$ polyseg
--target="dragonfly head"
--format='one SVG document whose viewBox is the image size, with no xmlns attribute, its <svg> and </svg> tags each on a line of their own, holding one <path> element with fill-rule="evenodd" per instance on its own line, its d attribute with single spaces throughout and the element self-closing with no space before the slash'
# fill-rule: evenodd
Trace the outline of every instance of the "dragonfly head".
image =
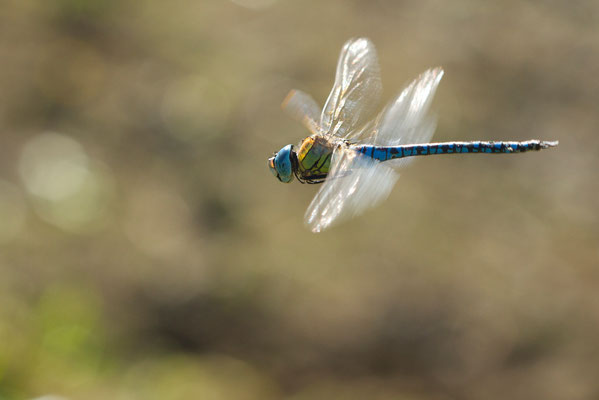
<svg viewBox="0 0 599 400">
<path fill-rule="evenodd" d="M 296 167 L 297 161 L 296 155 L 291 144 L 284 147 L 272 157 L 268 161 L 269 168 L 275 177 L 281 181 L 281 182 L 288 183 L 292 181 L 294 176 L 294 171 Z"/>
</svg>

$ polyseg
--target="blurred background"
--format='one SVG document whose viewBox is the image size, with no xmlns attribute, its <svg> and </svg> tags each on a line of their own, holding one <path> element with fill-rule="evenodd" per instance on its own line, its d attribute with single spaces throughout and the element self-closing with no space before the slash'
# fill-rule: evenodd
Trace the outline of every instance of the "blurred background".
<svg viewBox="0 0 599 400">
<path fill-rule="evenodd" d="M 122 0 L 60 0 L 41 2 L 3 0 L 0 15 L 0 399 L 109 399 L 599 399 L 599 177 L 599 3 L 595 1 L 409 1 L 175 0 L 167 2 Z M 442 65 L 446 72 L 433 107 L 439 116 L 435 140 L 560 140 L 558 149 L 512 156 L 426 157 L 405 171 L 388 201 L 365 215 L 318 235 L 303 227 L 303 214 L 318 186 L 279 183 L 267 170 L 266 159 L 285 144 L 298 142 L 309 133 L 279 110 L 281 101 L 292 87 L 311 93 L 322 105 L 332 84 L 339 50 L 348 37 L 369 36 L 378 48 L 386 101 L 426 68 Z"/>
</svg>

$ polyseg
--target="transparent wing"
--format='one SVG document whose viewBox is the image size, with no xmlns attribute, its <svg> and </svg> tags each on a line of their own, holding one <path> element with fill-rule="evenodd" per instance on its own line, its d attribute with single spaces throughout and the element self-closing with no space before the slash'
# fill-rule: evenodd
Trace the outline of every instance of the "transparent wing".
<svg viewBox="0 0 599 400">
<path fill-rule="evenodd" d="M 376 160 L 353 151 L 343 146 L 339 146 L 333 153 L 329 175 L 307 209 L 304 220 L 307 226 L 314 232 L 320 232 L 335 223 L 358 215 L 367 209 L 378 204 L 388 196 L 399 176 L 394 170 Z"/>
<path fill-rule="evenodd" d="M 341 51 L 337 66 L 335 81 L 321 114 L 320 125 L 325 133 L 343 138 L 353 130 L 363 125 L 372 115 L 378 106 L 382 88 L 376 51 L 372 43 L 366 38 L 351 39 L 345 43 Z"/>
<path fill-rule="evenodd" d="M 426 143 L 430 141 L 436 127 L 436 118 L 429 114 L 430 106 L 439 83 L 443 75 L 443 71 L 440 67 L 427 70 L 407 86 L 396 99 L 389 103 L 374 121 L 366 125 L 360 130 L 353 133 L 349 139 L 355 142 L 372 144 L 382 146 L 391 146 L 407 144 Z M 415 159 L 409 157 L 391 161 L 389 165 L 396 167 L 405 165 Z"/>
<path fill-rule="evenodd" d="M 435 67 L 424 72 L 402 91 L 400 95 L 383 110 L 379 122 L 379 126 L 373 138 L 373 144 L 389 146 L 403 144 L 425 143 L 431 139 L 435 129 L 435 119 L 429 115 L 429 109 L 439 83 L 443 75 L 443 70 Z"/>
<path fill-rule="evenodd" d="M 320 108 L 314 99 L 306 93 L 302 91 L 294 89 L 287 95 L 282 104 L 283 110 L 294 119 L 300 122 L 309 130 L 314 134 L 320 133 L 321 131 L 318 121 L 319 121 Z"/>
</svg>

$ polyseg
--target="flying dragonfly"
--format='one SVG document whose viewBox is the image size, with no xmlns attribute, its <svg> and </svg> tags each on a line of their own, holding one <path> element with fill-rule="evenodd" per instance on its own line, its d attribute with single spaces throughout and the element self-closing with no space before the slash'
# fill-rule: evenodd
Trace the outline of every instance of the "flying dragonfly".
<svg viewBox="0 0 599 400">
<path fill-rule="evenodd" d="M 465 153 L 508 154 L 544 149 L 557 146 L 558 141 L 458 141 L 439 143 L 430 143 L 437 122 L 429 113 L 430 105 L 444 72 L 440 67 L 427 70 L 412 82 L 374 118 L 382 89 L 377 56 L 374 46 L 367 38 L 355 38 L 346 42 L 341 51 L 336 70 L 335 82 L 322 111 L 311 96 L 299 90 L 292 90 L 281 105 L 290 116 L 299 121 L 312 133 L 297 146 L 287 145 L 268 160 L 269 169 L 281 182 L 290 183 L 295 177 L 300 183 L 323 184 L 307 209 L 304 219 L 307 226 L 314 232 L 319 232 L 340 221 L 359 215 L 365 210 L 378 204 L 388 196 L 398 177 L 396 169 L 407 164 L 416 156 Z"/>
</svg>

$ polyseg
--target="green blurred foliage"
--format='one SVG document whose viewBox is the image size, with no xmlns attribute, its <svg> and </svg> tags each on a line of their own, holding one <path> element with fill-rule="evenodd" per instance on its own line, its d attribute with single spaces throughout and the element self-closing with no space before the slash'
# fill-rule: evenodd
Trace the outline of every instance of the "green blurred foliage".
<svg viewBox="0 0 599 400">
<path fill-rule="evenodd" d="M 95 399 L 336 399 L 591 399 L 599 397 L 599 304 L 596 293 L 599 288 L 599 139 L 599 69 L 599 3 L 591 1 L 407 1 L 175 0 L 170 2 L 71 0 L 36 2 L 6 0 L 0 13 L 0 399 Z M 378 48 L 386 100 L 427 67 L 442 65 L 446 72 L 434 104 L 439 116 L 436 140 L 560 140 L 557 150 L 503 157 L 467 156 L 428 158 L 405 170 L 391 197 L 376 210 L 317 236 L 303 228 L 302 216 L 317 187 L 279 184 L 266 169 L 266 158 L 287 143 L 298 143 L 308 132 L 282 113 L 279 104 L 291 88 L 303 89 L 322 104 L 332 84 L 337 55 L 345 39 L 368 35 Z"/>
</svg>

